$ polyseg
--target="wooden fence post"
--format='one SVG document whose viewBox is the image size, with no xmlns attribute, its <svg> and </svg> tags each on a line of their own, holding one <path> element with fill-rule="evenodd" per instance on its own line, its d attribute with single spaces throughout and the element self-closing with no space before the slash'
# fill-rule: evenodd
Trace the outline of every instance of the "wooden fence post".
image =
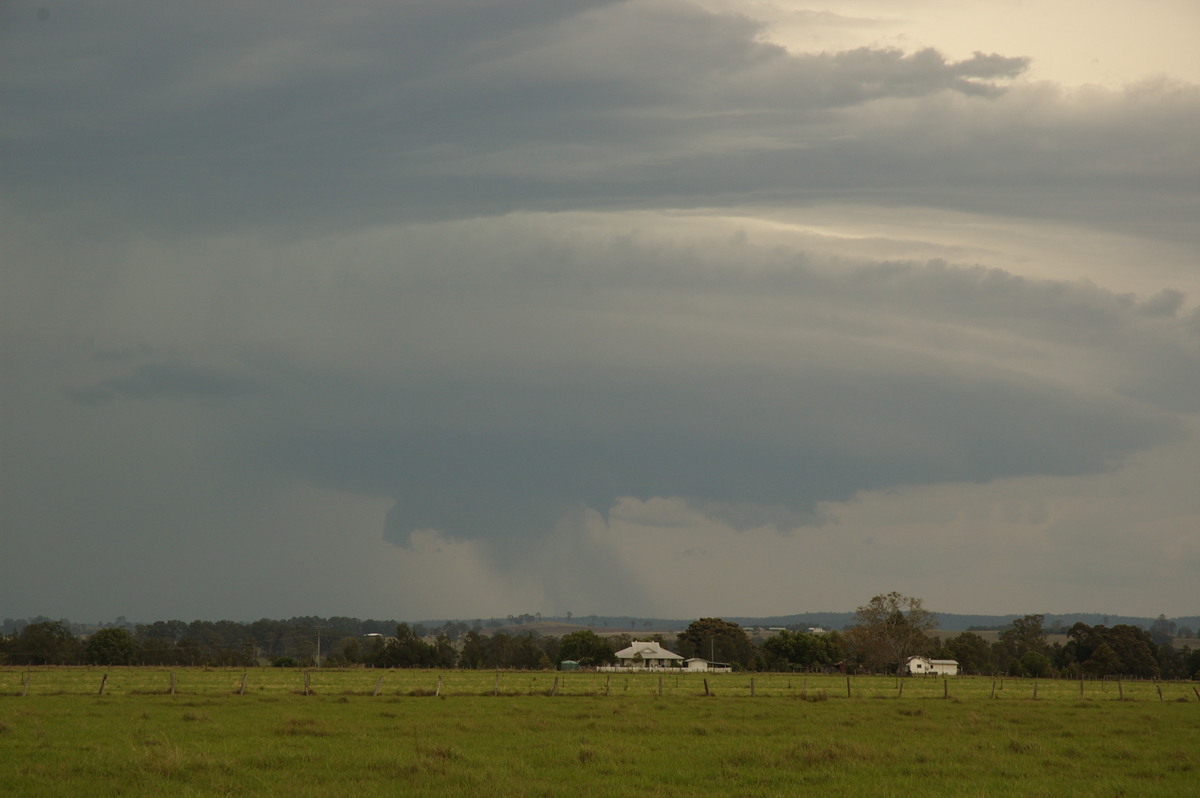
<svg viewBox="0 0 1200 798">
<path fill-rule="evenodd" d="M 493 695 L 498 697 L 499 687 L 500 675 L 498 671 L 495 673 L 494 690 Z"/>
<path fill-rule="evenodd" d="M 24 697 L 28 695 L 29 686 L 30 682 L 30 676 L 29 672 L 25 672 L 23 676 L 23 683 L 22 696 Z"/>
<path fill-rule="evenodd" d="M 551 697 L 556 697 L 558 690 L 559 678 L 556 674 L 553 684 L 551 692 Z"/>
<path fill-rule="evenodd" d="M 1163 696 L 1161 687 L 1161 683 L 1156 683 L 1156 688 L 1160 702 L 1163 702 Z"/>
<path fill-rule="evenodd" d="M 751 677 L 750 682 L 750 695 L 752 698 L 755 697 L 756 692 L 755 691 L 755 681 L 754 677 Z"/>
<path fill-rule="evenodd" d="M 944 700 L 949 698 L 948 691 L 948 680 L 943 674 L 943 688 L 944 686 L 943 696 Z"/>
<path fill-rule="evenodd" d="M 899 683 L 898 698 L 902 698 L 903 694 L 904 686 L 904 679 L 898 679 Z"/>
<path fill-rule="evenodd" d="M 846 680 L 847 696 L 848 698 L 852 697 L 851 692 L 851 677 L 847 674 Z"/>
<path fill-rule="evenodd" d="M 310 672 L 305 670 L 304 674 L 304 695 L 310 695 Z"/>
<path fill-rule="evenodd" d="M 1118 700 L 1123 701 L 1123 688 L 1121 679 L 1118 676 L 1117 683 L 1119 695 Z"/>
<path fill-rule="evenodd" d="M 1033 699 L 1037 701 L 1038 685 L 1038 681 L 1035 677 L 1033 685 Z"/>
<path fill-rule="evenodd" d="M 707 678 L 704 678 L 703 683 L 704 683 L 705 693 L 706 697 L 711 695 Z"/>
<path fill-rule="evenodd" d="M 102 678 L 99 689 L 98 695 L 103 696 L 106 684 L 109 674 L 105 673 Z"/>
<path fill-rule="evenodd" d="M 384 676 L 379 676 L 372 695 L 373 697 L 377 697 L 381 689 L 382 684 Z"/>
<path fill-rule="evenodd" d="M 240 683 L 239 690 L 239 695 L 244 695 L 245 691 L 246 684 L 247 678 L 247 673 L 243 672 Z"/>
<path fill-rule="evenodd" d="M 996 681 L 997 680 L 993 679 L 990 698 L 994 699 L 996 695 Z"/>
<path fill-rule="evenodd" d="M 170 674 L 169 695 L 175 695 L 176 691 L 176 674 L 172 671 Z"/>
<path fill-rule="evenodd" d="M 1084 696 L 1084 680 L 1082 674 L 1079 683 L 1079 693 L 1081 700 Z"/>
</svg>

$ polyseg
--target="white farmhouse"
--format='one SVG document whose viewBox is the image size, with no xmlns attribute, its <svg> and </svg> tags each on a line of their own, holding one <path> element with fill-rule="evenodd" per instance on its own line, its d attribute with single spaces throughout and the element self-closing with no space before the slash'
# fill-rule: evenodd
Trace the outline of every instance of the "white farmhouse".
<svg viewBox="0 0 1200 798">
<path fill-rule="evenodd" d="M 933 659 L 917 656 L 907 658 L 905 668 L 908 673 L 914 675 L 924 675 L 928 674 L 943 675 L 959 675 L 959 664 L 957 660 L 947 659 Z"/>
<path fill-rule="evenodd" d="M 680 655 L 665 649 L 659 643 L 652 641 L 633 641 L 630 646 L 614 653 L 621 668 L 641 668 L 652 669 L 675 668 L 682 665 L 684 658 Z"/>
</svg>

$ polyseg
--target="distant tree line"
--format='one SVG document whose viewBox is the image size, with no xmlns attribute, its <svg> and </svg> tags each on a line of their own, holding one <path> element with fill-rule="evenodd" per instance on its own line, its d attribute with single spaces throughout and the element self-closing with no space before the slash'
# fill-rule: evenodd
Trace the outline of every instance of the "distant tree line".
<svg viewBox="0 0 1200 798">
<path fill-rule="evenodd" d="M 12 665 L 289 666 L 357 666 L 383 668 L 552 669 L 567 659 L 585 667 L 615 663 L 617 651 L 633 642 L 629 634 L 600 635 L 584 628 L 559 637 L 517 630 L 535 616 L 513 616 L 513 623 L 449 621 L 434 628 L 392 621 L 305 617 L 251 622 L 168 621 L 102 628 L 85 635 L 76 634 L 66 621 L 37 620 L 0 637 L 0 664 Z M 1016 619 L 991 642 L 973 630 L 946 637 L 935 636 L 936 616 L 923 608 L 921 600 L 892 593 L 875 597 L 855 613 L 855 622 L 840 633 L 783 628 L 757 641 L 741 625 L 717 618 L 699 618 L 676 636 L 652 635 L 648 637 L 686 658 L 698 657 L 743 670 L 799 671 L 900 672 L 908 658 L 915 655 L 958 660 L 962 673 L 1065 678 L 1124 676 L 1137 678 L 1200 679 L 1200 651 L 1173 647 L 1174 626 L 1162 616 L 1149 630 L 1125 624 L 1090 626 L 1079 622 L 1066 631 L 1067 642 L 1049 643 L 1041 614 Z"/>
<path fill-rule="evenodd" d="M 920 600 L 893 593 L 876 597 L 858 610 L 855 625 L 846 632 L 849 664 L 867 671 L 900 671 L 910 656 L 920 655 L 938 659 L 956 659 L 963 674 L 1004 674 L 1023 677 L 1100 678 L 1119 676 L 1152 679 L 1200 679 L 1200 651 L 1174 647 L 1174 624 L 1161 615 L 1148 630 L 1126 624 L 1090 626 L 1079 621 L 1066 631 L 1067 643 L 1049 642 L 1043 615 L 1029 615 L 1016 619 L 999 633 L 999 639 L 990 643 L 973 630 L 941 639 L 931 633 L 936 627 L 936 616 L 923 609 Z"/>
</svg>

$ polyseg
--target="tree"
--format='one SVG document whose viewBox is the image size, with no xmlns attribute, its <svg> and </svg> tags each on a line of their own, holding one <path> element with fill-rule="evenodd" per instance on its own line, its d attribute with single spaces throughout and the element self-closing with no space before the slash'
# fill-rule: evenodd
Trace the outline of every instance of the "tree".
<svg viewBox="0 0 1200 798">
<path fill-rule="evenodd" d="M 572 632 L 562 637 L 559 648 L 559 654 L 562 660 L 572 660 L 584 665 L 596 665 L 608 663 L 615 659 L 614 651 L 608 642 L 589 629 L 584 629 Z"/>
<path fill-rule="evenodd" d="M 1121 666 L 1120 658 L 1106 642 L 1101 642 L 1092 652 L 1090 658 L 1083 664 L 1084 669 L 1100 677 L 1118 672 Z"/>
<path fill-rule="evenodd" d="M 1157 645 L 1162 645 L 1171 641 L 1175 635 L 1176 631 L 1176 624 L 1172 621 L 1168 620 L 1165 615 L 1160 614 L 1157 619 L 1153 622 L 1149 630 L 1153 641 Z"/>
<path fill-rule="evenodd" d="M 1030 650 L 1021 655 L 1020 659 L 1014 660 L 1010 668 L 1010 675 L 1038 678 L 1043 678 L 1049 676 L 1051 671 L 1051 661 L 1046 655 L 1036 651 Z"/>
<path fill-rule="evenodd" d="M 972 632 L 964 632 L 946 640 L 944 644 L 954 659 L 959 662 L 960 672 L 967 674 L 979 674 L 989 672 L 993 670 L 991 647 L 980 635 Z"/>
<path fill-rule="evenodd" d="M 405 623 L 401 623 L 397 625 L 395 638 L 387 643 L 383 652 L 381 664 L 387 667 L 431 667 L 436 661 L 436 652 L 434 647 L 427 643 L 417 634 L 417 630 Z"/>
<path fill-rule="evenodd" d="M 89 664 L 104 665 L 133 665 L 138 648 L 137 642 L 125 628 L 112 627 L 98 630 L 88 640 L 86 646 L 86 657 Z"/>
<path fill-rule="evenodd" d="M 26 625 L 22 630 L 9 644 L 9 656 L 13 664 L 21 665 L 74 664 L 78 662 L 80 649 L 79 642 L 63 621 L 45 621 Z"/>
<path fill-rule="evenodd" d="M 894 591 L 885 595 L 875 596 L 868 605 L 858 607 L 855 617 L 857 624 L 848 631 L 846 637 L 850 646 L 868 667 L 875 669 L 893 668 L 900 674 L 908 657 L 933 648 L 928 633 L 937 627 L 936 614 L 923 608 L 921 599 L 906 596 Z"/>
<path fill-rule="evenodd" d="M 678 653 L 686 657 L 700 657 L 717 662 L 725 662 L 736 666 L 752 668 L 757 666 L 757 657 L 754 645 L 745 631 L 739 624 L 716 618 L 701 618 L 691 623 L 677 638 Z"/>
<path fill-rule="evenodd" d="M 1068 634 L 1074 644 L 1074 656 L 1086 670 L 1102 674 L 1123 674 L 1143 678 L 1156 678 L 1159 674 L 1159 667 L 1154 655 L 1154 646 L 1149 632 L 1130 625 L 1119 624 L 1111 628 L 1101 625 L 1090 627 L 1081 622 L 1075 624 Z"/>
<path fill-rule="evenodd" d="M 784 630 L 762 642 L 762 647 L 768 667 L 775 668 L 784 667 L 793 668 L 797 667 L 808 670 L 836 662 L 841 654 L 838 636 L 834 633 L 824 634 L 813 634 Z"/>
<path fill-rule="evenodd" d="M 1045 654 L 1049 651 L 1049 646 L 1044 628 L 1044 615 L 1036 614 L 1013 620 L 1010 628 L 1001 633 L 1001 639 L 1009 649 L 1014 657 L 1019 658 L 1029 652 Z"/>
</svg>

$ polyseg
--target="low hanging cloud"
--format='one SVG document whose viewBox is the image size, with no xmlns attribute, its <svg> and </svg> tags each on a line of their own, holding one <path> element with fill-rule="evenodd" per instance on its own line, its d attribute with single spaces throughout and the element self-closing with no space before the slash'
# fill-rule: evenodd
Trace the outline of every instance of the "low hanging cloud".
<svg viewBox="0 0 1200 798">
<path fill-rule="evenodd" d="M 1179 421 L 1166 402 L 1153 402 L 1136 384 L 1169 385 L 1172 373 L 1200 373 L 1197 341 L 1176 301 L 1115 295 L 1093 286 L 1034 280 L 987 268 L 911 262 L 855 262 L 764 248 L 731 239 L 700 251 L 669 241 L 555 235 L 555 216 L 396 230 L 393 247 L 375 241 L 378 261 L 343 271 L 336 287 L 321 280 L 272 285 L 270 266 L 244 284 L 252 301 L 258 292 L 268 338 L 297 336 L 282 353 L 261 339 L 228 364 L 227 372 L 177 361 L 152 361 L 69 391 L 75 401 L 227 403 L 236 428 L 227 457 L 266 473 L 290 474 L 330 488 L 394 499 L 384 534 L 400 544 L 419 529 L 516 545 L 544 538 L 572 507 L 606 511 L 623 497 L 680 497 L 743 528 L 770 522 L 782 529 L 821 522 L 818 505 L 893 486 L 987 481 L 1018 476 L 1097 474 L 1180 433 Z M 316 312 L 339 320 L 336 332 L 308 322 Z M 320 262 L 292 270 L 318 276 Z"/>
</svg>

